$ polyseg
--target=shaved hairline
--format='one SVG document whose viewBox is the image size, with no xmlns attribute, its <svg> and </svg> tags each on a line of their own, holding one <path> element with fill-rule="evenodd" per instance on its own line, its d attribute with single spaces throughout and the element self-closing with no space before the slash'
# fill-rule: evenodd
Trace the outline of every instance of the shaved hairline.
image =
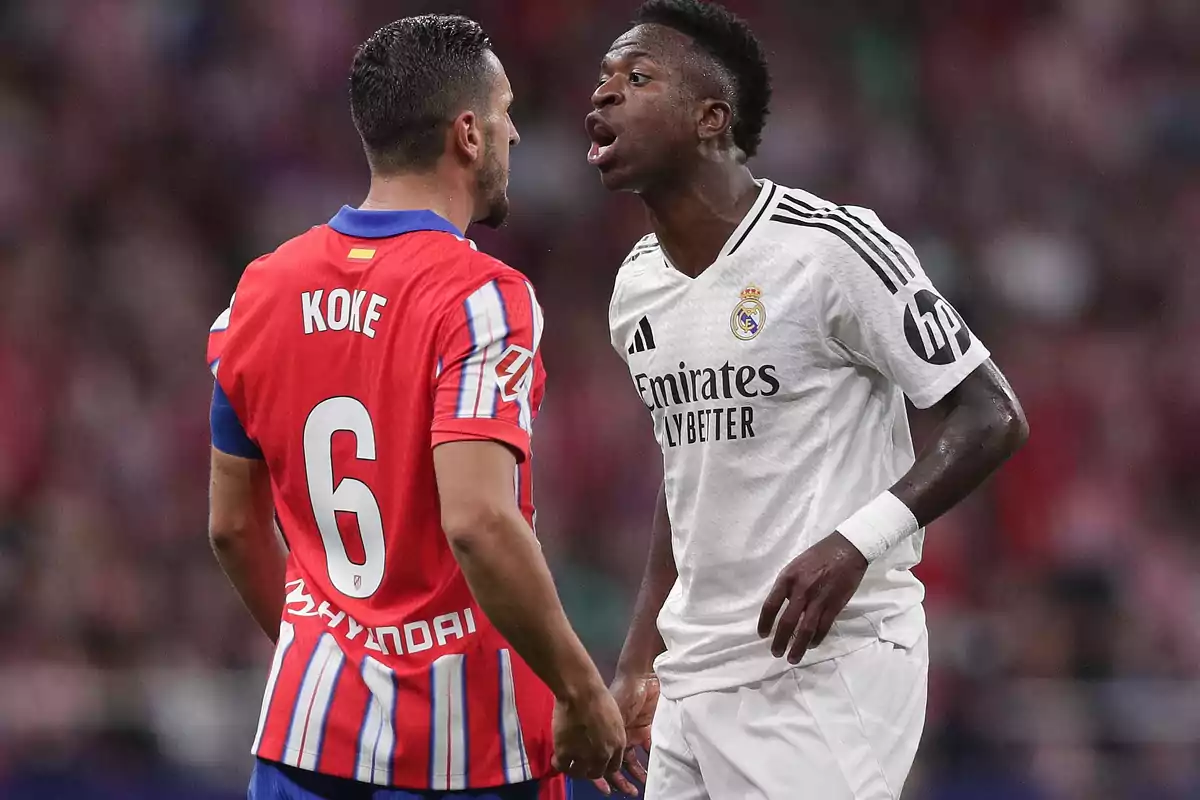
<svg viewBox="0 0 1200 800">
<path fill-rule="evenodd" d="M 711 97 L 727 103 L 735 112 L 738 98 L 736 79 L 730 70 L 716 57 L 705 49 L 690 35 L 666 25 L 648 22 L 639 24 L 622 35 L 621 40 L 640 29 L 647 31 L 647 38 L 657 43 L 665 43 L 668 48 L 674 48 L 684 55 L 681 65 L 689 79 L 695 79 L 697 94 L 702 97 Z"/>
</svg>

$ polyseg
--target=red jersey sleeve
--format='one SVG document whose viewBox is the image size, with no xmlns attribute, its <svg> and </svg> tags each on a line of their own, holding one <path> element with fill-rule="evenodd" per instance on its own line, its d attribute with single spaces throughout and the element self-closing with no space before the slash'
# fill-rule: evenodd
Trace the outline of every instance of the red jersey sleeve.
<svg viewBox="0 0 1200 800">
<path fill-rule="evenodd" d="M 543 323 L 542 313 L 532 286 L 516 272 L 508 272 L 491 279 L 467 296 L 461 304 L 450 310 L 442 325 L 438 342 L 432 445 L 464 440 L 495 440 L 514 448 L 521 462 L 528 457 L 533 415 L 531 392 L 540 379 L 541 362 L 538 355 Z"/>
</svg>

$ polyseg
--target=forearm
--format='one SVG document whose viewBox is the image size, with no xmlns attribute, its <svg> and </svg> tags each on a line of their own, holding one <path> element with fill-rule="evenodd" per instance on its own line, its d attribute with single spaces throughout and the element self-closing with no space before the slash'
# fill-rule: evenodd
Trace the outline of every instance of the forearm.
<svg viewBox="0 0 1200 800">
<path fill-rule="evenodd" d="M 285 594 L 285 577 L 287 552 L 272 525 L 269 530 L 231 534 L 216 534 L 209 536 L 213 550 L 220 565 L 256 622 L 273 642 L 277 641 Z"/>
<path fill-rule="evenodd" d="M 476 601 L 492 623 L 530 667 L 560 700 L 570 701 L 604 688 L 599 673 L 571 626 L 563 609 L 541 549 L 526 522 L 515 509 L 468 534 L 451 538 L 452 549 Z"/>
<path fill-rule="evenodd" d="M 654 659 L 666 649 L 657 627 L 657 618 L 678 576 L 671 543 L 671 530 L 666 503 L 665 485 L 660 488 L 653 522 L 650 546 L 642 581 L 637 597 L 629 630 L 617 666 L 617 672 L 634 675 L 645 675 L 652 672 Z"/>
<path fill-rule="evenodd" d="M 908 507 L 921 527 L 931 523 L 967 496 L 1010 457 L 1028 438 L 1028 426 L 1021 408 L 1007 381 L 989 361 L 938 406 L 946 414 L 932 442 L 921 454 L 914 465 L 892 488 L 892 493 Z"/>
</svg>

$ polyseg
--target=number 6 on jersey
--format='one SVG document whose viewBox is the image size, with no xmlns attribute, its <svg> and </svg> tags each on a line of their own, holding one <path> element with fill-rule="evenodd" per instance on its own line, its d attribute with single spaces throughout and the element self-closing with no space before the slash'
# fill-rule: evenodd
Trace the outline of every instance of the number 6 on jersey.
<svg viewBox="0 0 1200 800">
<path fill-rule="evenodd" d="M 346 431 L 354 435 L 356 443 L 356 459 L 374 461 L 376 457 L 373 425 L 366 407 L 357 399 L 350 397 L 334 397 L 321 402 L 310 412 L 304 428 L 303 443 L 307 481 L 313 511 L 326 552 L 328 572 L 333 587 L 348 597 L 367 598 L 376 592 L 382 582 L 385 563 L 385 539 L 379 506 L 368 485 L 356 479 L 345 477 L 335 486 L 332 459 L 332 439 L 335 432 Z M 337 522 L 337 511 L 356 514 L 364 552 L 364 562 L 356 565 L 348 556 Z"/>
</svg>

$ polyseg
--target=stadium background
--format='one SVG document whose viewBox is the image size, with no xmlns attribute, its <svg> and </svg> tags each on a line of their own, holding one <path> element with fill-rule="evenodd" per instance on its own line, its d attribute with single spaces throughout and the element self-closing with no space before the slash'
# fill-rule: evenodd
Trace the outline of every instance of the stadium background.
<svg viewBox="0 0 1200 800">
<path fill-rule="evenodd" d="M 604 47 L 622 31 L 635 3 L 592 0 L 409 2 L 302 0 L 15 0 L 0 7 L 0 680 L 0 798 L 234 798 L 240 794 L 269 650 L 218 569 L 205 541 L 208 376 L 203 353 L 207 329 L 248 260 L 363 196 L 368 175 L 346 109 L 345 78 L 354 45 L 386 21 L 410 12 L 464 10 L 486 24 L 517 91 L 511 222 L 501 233 L 474 232 L 481 245 L 531 276 L 547 311 L 550 391 L 536 437 L 540 531 L 573 620 L 604 670 L 611 670 L 635 590 L 661 465 L 644 412 L 607 340 L 605 314 L 615 267 L 645 225 L 635 199 L 606 196 L 586 163 L 582 119 Z M 843 202 L 867 205 L 914 244 L 927 269 L 989 345 L 1025 404 L 1034 434 L 1028 446 L 986 490 L 930 528 L 924 566 L 934 661 L 927 735 L 906 799 L 1167 800 L 1200 796 L 1200 558 L 1196 534 L 1200 444 L 1200 315 L 1200 4 L 1192 0 L 915 0 L 837 2 L 734 1 L 769 46 L 776 95 L 757 172 Z"/>
</svg>

